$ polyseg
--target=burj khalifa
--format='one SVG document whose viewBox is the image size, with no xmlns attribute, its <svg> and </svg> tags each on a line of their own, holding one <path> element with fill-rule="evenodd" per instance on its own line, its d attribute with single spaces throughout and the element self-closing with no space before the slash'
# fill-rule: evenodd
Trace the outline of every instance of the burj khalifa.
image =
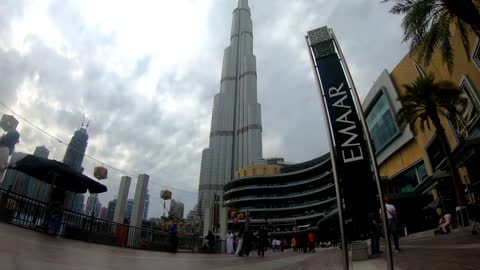
<svg viewBox="0 0 480 270">
<path fill-rule="evenodd" d="M 220 91 L 214 98 L 209 146 L 202 153 L 199 188 L 198 212 L 202 218 L 206 208 L 212 208 L 215 200 L 222 197 L 224 184 L 232 180 L 235 172 L 239 169 L 259 162 L 262 158 L 262 139 L 261 106 L 257 101 L 257 83 L 256 58 L 253 52 L 253 38 L 251 12 L 247 0 L 239 0 L 238 5 L 233 12 L 230 40 L 230 45 L 224 50 L 223 64 L 220 85 Z"/>
</svg>

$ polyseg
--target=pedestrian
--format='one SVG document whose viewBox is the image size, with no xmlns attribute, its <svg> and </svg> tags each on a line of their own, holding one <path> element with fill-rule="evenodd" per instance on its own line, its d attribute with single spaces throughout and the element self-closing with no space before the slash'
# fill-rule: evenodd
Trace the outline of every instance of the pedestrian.
<svg viewBox="0 0 480 270">
<path fill-rule="evenodd" d="M 308 249 L 308 235 L 309 234 L 305 233 L 301 236 L 301 245 L 303 252 L 303 253 L 307 253 Z"/>
<path fill-rule="evenodd" d="M 258 256 L 260 256 L 264 257 L 266 245 L 267 243 L 268 234 L 265 228 L 261 227 L 257 234 L 257 252 Z"/>
<path fill-rule="evenodd" d="M 398 227 L 398 218 L 396 209 L 394 205 L 390 203 L 390 198 L 386 197 L 385 196 L 384 202 L 385 200 L 385 204 L 387 215 L 387 223 L 389 230 L 390 235 L 393 239 L 394 242 L 395 252 L 399 252 L 400 250 L 399 244 Z M 383 218 L 383 216 L 380 208 L 380 214 L 382 218 Z"/>
<path fill-rule="evenodd" d="M 297 245 L 296 237 L 293 237 L 291 241 L 291 246 L 293 251 L 296 251 L 297 249 L 296 245 Z"/>
<path fill-rule="evenodd" d="M 0 137 L 0 180 L 2 176 L 8 165 L 8 157 L 14 152 L 15 146 L 19 141 L 20 135 L 15 129 L 10 129 L 7 133 Z"/>
<path fill-rule="evenodd" d="M 252 249 L 253 242 L 252 244 L 253 238 L 253 234 L 251 230 L 249 229 L 244 233 L 243 242 L 244 248 L 243 248 L 245 257 L 246 256 L 249 256 L 249 254 Z"/>
<path fill-rule="evenodd" d="M 275 241 L 276 247 L 276 251 L 279 252 L 280 252 L 281 248 L 281 240 L 280 239 L 276 239 L 276 243 Z"/>
<path fill-rule="evenodd" d="M 275 252 L 276 252 L 276 240 L 274 237 L 272 240 L 272 251 Z"/>
<path fill-rule="evenodd" d="M 237 249 L 236 250 L 235 255 L 239 256 L 243 256 L 243 250 L 244 246 L 243 243 L 244 233 L 243 229 L 241 229 L 237 236 L 238 241 L 237 245 Z"/>
<path fill-rule="evenodd" d="M 381 253 L 379 244 L 379 240 L 382 235 L 380 227 L 380 223 L 379 223 L 375 213 L 369 213 L 369 232 L 371 240 L 371 251 L 372 255 L 374 254 Z"/>
<path fill-rule="evenodd" d="M 227 250 L 227 254 L 234 254 L 235 252 L 234 245 L 234 241 L 235 237 L 232 231 L 230 231 L 226 236 Z"/>
<path fill-rule="evenodd" d="M 308 235 L 308 244 L 309 248 L 308 253 L 312 252 L 315 253 L 315 234 L 312 232 L 311 231 Z"/>
<path fill-rule="evenodd" d="M 172 253 L 176 253 L 177 252 L 178 244 L 178 231 L 177 224 L 175 223 L 169 228 L 170 236 L 170 250 Z"/>
<path fill-rule="evenodd" d="M 208 249 L 209 247 L 209 252 L 212 253 L 214 252 L 215 244 L 215 237 L 211 231 L 209 231 L 206 237 L 207 241 Z"/>
<path fill-rule="evenodd" d="M 47 213 L 46 228 L 47 234 L 52 235 L 56 235 L 60 227 L 63 215 L 63 208 L 66 195 L 64 190 L 54 185 L 51 191 L 50 199 L 49 203 L 47 207 Z"/>
</svg>

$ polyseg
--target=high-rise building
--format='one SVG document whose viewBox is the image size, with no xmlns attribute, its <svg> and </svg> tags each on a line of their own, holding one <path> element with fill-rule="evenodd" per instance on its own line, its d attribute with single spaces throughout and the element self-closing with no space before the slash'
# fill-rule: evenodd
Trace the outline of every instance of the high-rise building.
<svg viewBox="0 0 480 270">
<path fill-rule="evenodd" d="M 94 212 L 94 216 L 98 218 L 100 217 L 102 205 L 100 201 L 98 200 L 96 204 L 95 203 Z"/>
<path fill-rule="evenodd" d="M 75 170 L 79 172 L 83 172 L 83 168 L 82 165 L 88 142 L 89 135 L 88 137 L 87 127 L 82 125 L 82 127 L 75 132 L 68 146 L 64 156 L 63 163 L 64 163 L 70 166 Z M 70 192 L 67 192 L 66 200 L 65 204 L 67 208 L 74 210 L 75 206 L 75 201 L 81 199 L 79 196 Z"/>
<path fill-rule="evenodd" d="M 50 153 L 48 149 L 44 146 L 37 146 L 33 154 L 34 156 L 43 158 L 48 159 L 49 153 Z"/>
<path fill-rule="evenodd" d="M 135 199 L 128 199 L 125 211 L 125 215 L 124 215 L 126 219 L 130 220 L 131 218 L 133 208 L 134 200 Z"/>
<path fill-rule="evenodd" d="M 133 202 L 132 212 L 130 220 L 130 226 L 141 227 L 142 223 L 145 206 L 145 202 L 148 188 L 149 176 L 145 174 L 142 174 L 138 176 L 134 198 L 134 204 Z"/>
<path fill-rule="evenodd" d="M 82 165 L 87 146 L 88 142 L 88 138 L 89 138 L 87 130 L 85 127 L 82 127 L 76 131 L 75 131 L 74 135 L 71 139 L 64 156 L 63 162 L 71 167 L 75 170 L 79 172 L 83 172 Z"/>
<path fill-rule="evenodd" d="M 7 189 L 13 192 L 19 193 L 23 194 L 23 190 L 25 190 L 25 187 L 26 181 L 25 181 L 29 176 L 21 172 L 15 170 L 11 170 L 9 169 L 5 171 L 1 185 L 2 189 Z M 10 160 L 10 164 L 11 164 L 25 157 L 28 154 L 19 152 L 14 152 L 11 156 Z"/>
<path fill-rule="evenodd" d="M 87 203 L 85 209 L 85 213 L 86 215 L 90 215 L 94 212 L 96 216 L 98 214 L 97 207 L 97 205 L 101 205 L 100 204 L 98 197 L 98 194 L 90 194 L 90 195 L 87 200 Z"/>
<path fill-rule="evenodd" d="M 149 200 L 150 196 L 148 190 L 147 191 L 145 202 L 145 204 L 143 218 L 145 220 L 147 220 L 149 207 Z"/>
<path fill-rule="evenodd" d="M 194 220 L 199 218 L 198 215 L 197 205 L 195 205 L 192 210 L 191 209 L 187 215 L 187 220 Z"/>
<path fill-rule="evenodd" d="M 26 196 L 34 199 L 46 202 L 48 201 L 50 193 L 51 185 L 48 184 L 44 182 L 42 182 L 32 177 L 28 177 L 27 183 L 28 181 L 26 192 Z M 37 146 L 33 154 L 34 156 L 43 158 L 48 159 L 49 154 L 49 150 L 44 146 Z"/>
<path fill-rule="evenodd" d="M 102 207 L 100 211 L 100 219 L 107 220 L 108 214 L 108 208 L 104 207 Z"/>
<path fill-rule="evenodd" d="M 114 221 L 114 216 L 117 203 L 117 199 L 113 199 L 115 200 L 109 201 L 107 211 L 107 220 Z M 114 222 L 123 223 L 123 219 L 121 222 L 116 221 Z"/>
<path fill-rule="evenodd" d="M 115 208 L 113 217 L 113 221 L 117 223 L 124 223 L 125 215 L 127 204 L 128 196 L 131 180 L 131 178 L 127 176 L 122 176 L 121 180 Z M 130 214 L 131 212 L 131 207 L 133 206 L 133 202 L 130 208 Z"/>
<path fill-rule="evenodd" d="M 45 185 L 49 187 L 50 185 L 43 183 L 32 177 L 20 172 L 11 170 L 7 170 L 5 174 L 5 179 L 8 181 L 2 187 L 7 188 L 11 185 L 12 191 L 17 193 L 21 195 L 36 199 L 36 195 L 39 187 Z M 35 156 L 44 158 L 48 158 L 49 151 L 43 146 L 38 146 L 33 154 Z M 16 162 L 26 156 L 28 154 L 20 153 L 13 153 L 10 163 Z M 49 196 L 49 190 L 46 190 L 46 195 Z"/>
<path fill-rule="evenodd" d="M 220 91 L 214 98 L 209 147 L 203 150 L 200 175 L 198 208 L 199 214 L 203 217 L 206 208 L 213 208 L 214 197 L 221 197 L 224 185 L 233 179 L 236 170 L 258 162 L 262 159 L 262 138 L 261 107 L 257 100 L 257 85 L 256 58 L 253 52 L 253 38 L 251 14 L 248 4 L 248 0 L 238 0 L 238 6 L 233 13 L 233 19 L 231 28 L 230 45 L 225 49 L 224 54 L 222 72 L 220 84 Z"/>
<path fill-rule="evenodd" d="M 183 219 L 184 215 L 184 205 L 182 202 L 172 199 L 171 201 L 169 213 L 169 218 L 174 220 L 178 220 Z"/>
<path fill-rule="evenodd" d="M 83 194 L 76 194 L 75 197 L 75 199 L 73 203 L 73 208 L 71 209 L 75 212 L 79 213 L 83 213 L 85 208 L 85 195 Z"/>
</svg>

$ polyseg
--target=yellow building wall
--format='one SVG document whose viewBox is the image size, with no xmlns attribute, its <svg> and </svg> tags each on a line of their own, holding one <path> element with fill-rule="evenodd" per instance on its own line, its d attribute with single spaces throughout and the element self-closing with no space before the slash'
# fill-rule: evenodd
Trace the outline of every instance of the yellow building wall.
<svg viewBox="0 0 480 270">
<path fill-rule="evenodd" d="M 404 84 L 410 84 L 419 77 L 413 61 L 421 67 L 425 74 L 433 73 L 437 81 L 447 80 L 452 82 L 456 85 L 460 84 L 464 76 L 468 78 L 474 89 L 478 94 L 480 90 L 480 70 L 475 65 L 471 57 L 477 45 L 478 39 L 472 32 L 470 35 L 470 54 L 467 55 L 462 45 L 461 40 L 455 30 L 454 33 L 454 56 L 455 62 L 452 74 L 449 73 L 447 67 L 443 62 L 441 55 L 438 51 L 434 53 L 431 64 L 427 66 L 420 62 L 415 55 L 407 54 L 393 70 L 390 75 L 400 95 L 405 94 Z M 423 158 L 425 162 L 428 173 L 432 174 L 431 166 L 429 159 L 425 150 L 425 146 L 430 142 L 434 133 L 434 127 L 430 124 L 431 130 L 426 127 L 425 131 L 421 131 L 419 122 L 417 122 L 414 132 L 415 136 L 414 140 L 404 146 L 380 165 L 381 176 L 389 177 L 394 175 L 418 160 Z M 454 149 L 458 143 L 454 131 L 446 119 L 441 118 L 451 149 Z M 464 170 L 460 170 L 462 179 L 466 179 Z"/>
<path fill-rule="evenodd" d="M 407 167 L 414 163 L 423 158 L 423 152 L 417 144 L 415 140 L 412 140 L 396 152 L 386 160 L 379 166 L 380 172 L 381 177 L 391 177 L 395 175 L 403 170 Z"/>
<path fill-rule="evenodd" d="M 251 165 L 245 168 L 240 169 L 235 173 L 235 177 L 238 178 L 246 177 L 257 176 L 271 175 L 280 174 L 281 172 L 282 165 L 270 164 L 260 164 L 256 165 Z"/>
</svg>

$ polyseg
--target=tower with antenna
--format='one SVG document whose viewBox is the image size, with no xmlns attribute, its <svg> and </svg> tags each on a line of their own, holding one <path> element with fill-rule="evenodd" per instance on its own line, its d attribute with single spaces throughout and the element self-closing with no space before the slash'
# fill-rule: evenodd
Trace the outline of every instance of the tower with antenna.
<svg viewBox="0 0 480 270">
<path fill-rule="evenodd" d="M 75 170 L 81 173 L 83 172 L 82 164 L 87 148 L 89 135 L 88 134 L 88 128 L 90 124 L 90 119 L 86 121 L 85 115 L 83 115 L 82 120 L 81 127 L 77 130 L 76 130 L 69 143 L 62 162 L 70 166 Z M 67 194 L 66 203 L 67 207 L 74 211 L 81 212 L 82 210 L 83 201 L 80 196 L 73 194 Z"/>
</svg>

